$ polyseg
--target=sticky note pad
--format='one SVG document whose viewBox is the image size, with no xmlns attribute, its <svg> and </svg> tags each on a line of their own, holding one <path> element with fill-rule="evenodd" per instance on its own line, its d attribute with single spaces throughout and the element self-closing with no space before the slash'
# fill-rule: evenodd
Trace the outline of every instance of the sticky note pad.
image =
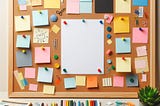
<svg viewBox="0 0 160 106">
<path fill-rule="evenodd" d="M 115 9 L 116 13 L 131 13 L 131 0 L 116 0 L 116 11 Z"/>
<path fill-rule="evenodd" d="M 64 86 L 66 89 L 75 88 L 76 88 L 76 82 L 75 78 L 64 78 Z"/>
<path fill-rule="evenodd" d="M 87 76 L 87 88 L 97 88 L 98 86 L 98 81 L 97 76 Z"/>
<path fill-rule="evenodd" d="M 38 85 L 36 84 L 29 84 L 29 91 L 37 91 L 38 89 Z"/>
<path fill-rule="evenodd" d="M 102 80 L 103 84 L 101 84 L 105 87 L 106 86 L 107 87 L 112 86 L 112 78 L 103 78 Z"/>
<path fill-rule="evenodd" d="M 113 1 L 115 0 L 95 0 L 95 13 L 113 13 Z"/>
<path fill-rule="evenodd" d="M 33 43 L 48 43 L 49 37 L 49 29 L 43 28 L 34 28 L 33 39 Z"/>
<path fill-rule="evenodd" d="M 79 14 L 80 12 L 80 0 L 66 0 L 66 13 L 71 14 Z"/>
<path fill-rule="evenodd" d="M 114 76 L 113 79 L 113 87 L 124 87 L 124 77 L 122 76 Z"/>
<path fill-rule="evenodd" d="M 42 5 L 42 0 L 32 0 L 32 6 L 38 6 Z"/>
<path fill-rule="evenodd" d="M 28 15 L 24 16 L 15 16 L 15 31 L 19 32 L 20 31 L 30 31 L 31 29 L 30 20 L 30 16 Z"/>
<path fill-rule="evenodd" d="M 86 84 L 86 76 L 76 76 L 76 85 L 79 86 L 85 86 Z"/>
<path fill-rule="evenodd" d="M 25 68 L 25 78 L 35 78 L 35 68 Z"/>
<path fill-rule="evenodd" d="M 148 59 L 146 55 L 145 57 L 141 57 L 135 58 L 135 65 L 136 73 L 149 72 L 148 61 Z"/>
<path fill-rule="evenodd" d="M 27 5 L 20 5 L 19 8 L 21 11 L 27 10 Z"/>
<path fill-rule="evenodd" d="M 122 57 L 117 57 L 116 60 L 116 72 L 131 72 L 131 58 L 125 57 L 125 60 L 122 59 Z"/>
<path fill-rule="evenodd" d="M 26 5 L 27 1 L 25 0 L 18 0 L 18 4 L 21 5 Z"/>
<path fill-rule="evenodd" d="M 60 0 L 44 0 L 44 8 L 60 8 Z"/>
<path fill-rule="evenodd" d="M 142 31 L 138 28 L 133 28 L 133 32 L 132 36 L 133 36 L 132 42 L 135 43 L 148 43 L 148 28 L 142 28 L 143 31 Z"/>
<path fill-rule="evenodd" d="M 34 26 L 44 26 L 49 25 L 48 16 L 48 10 L 40 10 L 38 11 L 32 11 L 33 27 Z"/>
<path fill-rule="evenodd" d="M 52 31 L 57 34 L 60 30 L 60 27 L 56 25 L 53 25 L 52 27 Z"/>
<path fill-rule="evenodd" d="M 44 50 L 40 47 L 36 47 L 35 50 L 35 63 L 50 63 L 50 47 L 44 47 L 45 50 Z"/>
<path fill-rule="evenodd" d="M 130 27 L 129 24 L 130 26 L 129 17 L 127 16 L 116 16 L 114 19 L 114 33 L 129 33 L 130 31 Z"/>
<path fill-rule="evenodd" d="M 92 13 L 92 0 L 80 0 L 80 13 Z"/>
<path fill-rule="evenodd" d="M 17 35 L 16 46 L 16 47 L 21 48 L 30 48 L 30 35 L 25 35 L 25 37 L 22 36 L 24 35 Z"/>
<path fill-rule="evenodd" d="M 52 83 L 53 77 L 53 68 L 48 68 L 48 66 L 46 71 L 45 67 L 39 67 L 38 70 L 38 74 L 37 81 L 40 82 L 48 83 Z"/>
<path fill-rule="evenodd" d="M 49 94 L 53 95 L 55 92 L 55 86 L 45 85 L 43 87 L 43 93 L 45 94 Z"/>
<path fill-rule="evenodd" d="M 146 56 L 147 54 L 147 47 L 145 46 L 139 46 L 141 47 L 136 47 L 137 55 L 138 56 Z"/>
<path fill-rule="evenodd" d="M 134 74 L 130 74 L 132 75 L 127 75 L 126 78 L 126 85 L 129 87 L 137 87 L 139 85 L 138 82 L 138 75 Z"/>
<path fill-rule="evenodd" d="M 116 53 L 131 53 L 131 43 L 130 38 L 123 38 L 126 40 L 122 40 L 122 38 L 116 38 Z"/>
<path fill-rule="evenodd" d="M 17 67 L 21 67 L 32 66 L 32 55 L 30 50 L 26 50 L 26 53 L 24 53 L 21 51 L 17 51 L 16 54 L 16 63 Z"/>
<path fill-rule="evenodd" d="M 148 6 L 148 0 L 132 0 L 133 4 L 133 6 Z"/>
</svg>

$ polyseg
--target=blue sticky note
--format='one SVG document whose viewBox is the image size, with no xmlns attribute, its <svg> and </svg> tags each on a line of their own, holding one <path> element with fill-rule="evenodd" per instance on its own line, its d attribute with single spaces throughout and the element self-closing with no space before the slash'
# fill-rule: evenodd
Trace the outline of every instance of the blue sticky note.
<svg viewBox="0 0 160 106">
<path fill-rule="evenodd" d="M 48 68 L 47 66 L 47 70 L 45 67 L 39 67 L 38 70 L 38 76 L 37 81 L 40 82 L 48 83 L 52 83 L 53 77 L 53 68 Z"/>
<path fill-rule="evenodd" d="M 75 88 L 76 88 L 76 83 L 75 78 L 64 78 L 64 85 L 66 89 Z"/>
<path fill-rule="evenodd" d="M 32 11 L 33 25 L 34 26 L 44 26 L 49 25 L 48 14 L 48 10 L 42 10 L 38 11 Z"/>
<path fill-rule="evenodd" d="M 148 0 L 133 0 L 133 6 L 148 6 Z"/>
<path fill-rule="evenodd" d="M 90 0 L 80 0 L 80 13 L 92 13 L 92 1 Z"/>
<path fill-rule="evenodd" d="M 18 0 L 18 4 L 21 5 L 26 5 L 27 4 L 27 0 Z"/>
<path fill-rule="evenodd" d="M 29 35 L 25 35 L 25 37 L 24 37 L 21 35 L 17 35 L 16 47 L 21 48 L 30 48 L 30 36 Z"/>
<path fill-rule="evenodd" d="M 21 82 L 23 86 L 27 86 L 28 85 L 28 81 L 26 79 L 22 79 L 24 80 L 21 80 Z"/>
<path fill-rule="evenodd" d="M 125 38 L 124 42 L 122 39 L 123 38 L 116 38 L 116 53 L 130 53 L 131 51 L 131 47 L 130 38 Z"/>
</svg>

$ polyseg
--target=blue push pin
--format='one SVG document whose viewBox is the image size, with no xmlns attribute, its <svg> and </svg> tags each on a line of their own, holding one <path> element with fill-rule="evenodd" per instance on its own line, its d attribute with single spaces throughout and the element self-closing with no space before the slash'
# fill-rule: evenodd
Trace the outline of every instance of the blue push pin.
<svg viewBox="0 0 160 106">
<path fill-rule="evenodd" d="M 21 16 L 22 19 L 24 19 L 24 16 Z"/>
<path fill-rule="evenodd" d="M 108 59 L 107 62 L 108 64 L 112 64 L 112 60 L 110 59 Z"/>
<path fill-rule="evenodd" d="M 101 23 L 99 24 L 103 24 L 103 21 L 102 20 L 98 21 Z"/>
<path fill-rule="evenodd" d="M 54 14 L 50 16 L 50 20 L 53 22 L 57 22 L 58 18 L 58 17 Z"/>
<path fill-rule="evenodd" d="M 135 10 L 135 14 L 139 15 L 139 11 L 137 10 Z"/>
<path fill-rule="evenodd" d="M 143 29 L 141 28 L 138 29 L 141 31 L 143 31 Z"/>
<path fill-rule="evenodd" d="M 107 27 L 107 31 L 110 32 L 112 31 L 112 28 L 111 27 Z"/>
<path fill-rule="evenodd" d="M 111 39 L 111 34 L 107 34 L 107 38 L 110 39 Z"/>
<path fill-rule="evenodd" d="M 83 18 L 82 21 L 84 24 L 86 22 Z"/>
</svg>

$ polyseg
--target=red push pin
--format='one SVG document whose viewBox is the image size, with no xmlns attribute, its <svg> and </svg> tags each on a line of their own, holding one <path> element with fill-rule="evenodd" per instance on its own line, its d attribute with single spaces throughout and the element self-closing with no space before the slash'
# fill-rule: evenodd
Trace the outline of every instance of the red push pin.
<svg viewBox="0 0 160 106">
<path fill-rule="evenodd" d="M 126 61 L 125 57 L 122 57 L 122 60 Z"/>
<path fill-rule="evenodd" d="M 98 69 L 98 72 L 101 73 L 102 73 L 101 69 Z"/>
<path fill-rule="evenodd" d="M 62 22 L 66 25 L 67 25 L 67 22 L 66 21 Z"/>
<path fill-rule="evenodd" d="M 142 31 L 144 30 L 140 27 L 139 30 Z"/>
<path fill-rule="evenodd" d="M 45 50 L 44 46 L 41 46 L 41 49 L 44 50 Z"/>
<path fill-rule="evenodd" d="M 23 38 L 27 38 L 25 37 L 27 36 L 23 35 L 22 34 Z"/>
</svg>

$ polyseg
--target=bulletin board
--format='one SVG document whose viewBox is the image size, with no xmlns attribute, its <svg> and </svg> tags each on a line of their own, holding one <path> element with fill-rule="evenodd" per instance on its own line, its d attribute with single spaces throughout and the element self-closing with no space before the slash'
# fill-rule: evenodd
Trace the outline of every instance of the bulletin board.
<svg viewBox="0 0 160 106">
<path fill-rule="evenodd" d="M 145 14 L 142 18 L 139 18 L 139 24 L 140 25 L 136 26 L 136 18 L 135 10 L 139 8 L 139 6 L 134 6 L 131 2 L 131 13 L 115 13 L 116 4 L 116 0 L 113 0 L 113 13 L 95 13 L 95 0 L 92 1 L 92 14 L 66 14 L 66 11 L 63 12 L 62 16 L 60 16 L 55 12 L 60 9 L 47 9 L 42 6 L 35 6 L 37 7 L 27 6 L 27 11 L 20 11 L 19 9 L 18 0 L 10 0 L 9 13 L 9 54 L 9 64 L 8 69 L 9 73 L 8 80 L 9 88 L 8 86 L 9 97 L 19 98 L 21 97 L 32 98 L 74 98 L 72 97 L 79 98 L 136 98 L 138 97 L 137 93 L 139 89 L 148 85 L 155 87 L 155 70 L 156 72 L 155 65 L 155 35 L 156 37 L 155 30 L 155 0 L 148 0 L 148 6 L 144 6 L 144 10 Z M 49 20 L 49 25 L 47 26 L 38 27 L 39 28 L 47 28 L 51 31 L 51 27 L 55 24 L 61 28 L 61 23 L 63 19 L 67 20 L 72 19 L 86 19 L 103 19 L 104 21 L 104 33 L 104 74 L 79 74 L 77 75 L 90 76 L 97 76 L 98 87 L 96 88 L 89 89 L 85 86 L 81 87 L 78 86 L 74 89 L 64 89 L 64 78 L 68 78 L 78 76 L 75 74 L 61 74 L 62 68 L 58 69 L 54 68 L 54 64 L 58 62 L 61 66 L 62 57 L 61 59 L 61 35 L 61 31 L 56 34 L 49 30 L 49 39 L 48 43 L 43 44 L 39 44 L 33 43 L 33 29 L 37 27 L 33 25 L 32 18 L 32 10 L 48 10 L 48 17 L 50 18 L 51 14 L 55 14 L 59 17 L 57 22 L 52 22 Z M 18 34 L 23 34 L 30 35 L 31 41 L 31 45 L 29 49 L 32 53 L 32 65 L 30 68 L 36 68 L 36 79 L 27 79 L 28 83 L 38 84 L 38 91 L 34 92 L 29 91 L 29 86 L 26 86 L 22 91 L 18 84 L 14 75 L 14 71 L 18 69 L 18 72 L 22 72 L 24 74 L 24 67 L 18 68 L 16 64 L 16 52 L 21 49 L 16 47 L 16 40 Z M 138 83 L 139 83 L 138 87 L 126 87 L 126 76 L 129 74 L 136 74 L 135 67 L 135 58 L 137 58 L 136 47 L 143 46 L 145 45 L 147 48 L 147 53 L 149 72 L 144 72 L 147 76 L 146 82 L 141 82 L 142 77 L 142 73 L 137 73 L 138 77 Z M 47 83 L 41 83 L 37 82 L 38 67 L 46 67 L 53 68 L 53 82 L 47 85 L 55 85 L 55 94 L 51 95 L 43 93 L 43 85 Z M 118 16 L 123 17 L 128 16 L 130 20 L 129 29 L 129 33 L 122 33 L 120 34 L 114 33 L 114 19 L 110 24 L 106 23 L 104 18 L 104 14 L 111 14 L 114 18 Z M 51 52 L 50 56 L 51 62 L 46 64 L 36 64 L 34 59 L 35 57 L 35 47 L 41 47 L 42 45 L 45 47 L 50 47 Z M 132 43 L 132 32 L 133 34 L 132 28 L 136 27 L 139 28 L 141 27 L 148 28 L 148 43 L 143 44 L 139 43 Z M 23 15 L 30 15 L 31 29 L 30 31 L 16 32 L 15 29 L 15 16 L 21 16 Z M 131 41 L 131 53 L 120 54 L 116 53 L 116 38 L 121 38 L 123 37 L 127 38 L 129 37 Z M 131 72 L 116 72 L 116 57 L 131 57 Z M 102 78 L 113 78 L 113 76 L 124 76 L 124 87 L 102 87 Z M 111 41 L 112 39 L 112 44 L 108 45 L 107 42 L 108 38 L 106 36 L 109 32 L 106 30 L 109 25 L 113 29 L 110 33 L 112 36 Z M 54 49 L 54 45 L 53 43 L 54 39 L 58 39 L 58 45 L 57 49 Z M 58 75 L 61 78 L 59 86 L 55 84 Z M 64 3 L 61 3 L 61 9 L 66 8 L 66 0 L 64 0 Z M 106 53 L 109 48 L 113 52 L 111 56 L 108 56 Z M 114 69 L 109 72 L 106 70 L 113 65 L 115 67 L 115 71 Z M 53 58 L 54 54 L 57 54 L 59 57 L 58 61 Z M 112 65 L 107 64 L 107 59 L 112 59 Z M 143 21 L 146 21 L 145 26 Z M 85 62 L 85 57 L 83 57 L 83 58 Z M 42 0 L 42 4 L 44 3 Z"/>
</svg>

